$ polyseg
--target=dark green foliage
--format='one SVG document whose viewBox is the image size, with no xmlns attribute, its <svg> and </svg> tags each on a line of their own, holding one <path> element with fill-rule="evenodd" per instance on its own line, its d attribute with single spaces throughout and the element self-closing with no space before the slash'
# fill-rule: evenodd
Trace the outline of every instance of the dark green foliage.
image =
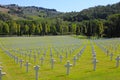
<svg viewBox="0 0 120 80">
<path fill-rule="evenodd" d="M 0 22 L 0 34 L 3 35 L 7 35 L 9 32 L 9 28 L 8 24 L 1 21 Z"/>
<path fill-rule="evenodd" d="M 111 37 L 120 37 L 120 14 L 116 14 L 109 16 L 107 21 L 106 24 L 107 27 L 106 32 L 106 36 Z"/>
<path fill-rule="evenodd" d="M 85 9 L 78 13 L 79 12 L 74 12 L 66 13 L 65 16 L 62 16 L 63 20 L 68 21 L 75 22 L 73 21 L 78 21 L 79 22 L 84 20 L 97 19 L 107 19 L 108 16 L 113 14 L 117 14 L 120 13 L 120 1 L 119 3 L 111 5 L 104 6 L 100 6 L 92 7 L 88 9 Z"/>
<path fill-rule="evenodd" d="M 58 15 L 56 11 L 57 10 L 52 9 L 48 9 L 40 8 L 34 6 L 30 7 L 20 7 L 17 5 L 10 5 L 6 7 L 11 10 L 12 12 L 7 13 L 11 15 L 13 14 L 17 14 L 19 16 L 23 16 L 27 19 L 20 19 L 12 20 L 10 16 L 6 14 L 2 13 L 0 13 L 0 34 L 3 35 L 16 35 L 20 36 L 25 35 L 31 36 L 32 35 L 72 35 L 70 34 L 82 35 L 86 36 L 91 37 L 91 36 L 100 38 L 101 37 L 120 37 L 120 3 L 116 3 L 118 4 L 103 6 L 99 6 L 87 9 L 84 10 L 80 12 L 76 12 L 64 13 Z M 33 19 L 33 14 L 39 16 L 37 17 L 42 17 L 39 19 Z M 57 14 L 56 18 L 55 16 L 52 16 L 56 14 Z M 4 6 L 0 6 L 4 8 L 5 8 Z M 24 15 L 26 14 L 30 16 L 28 16 Z M 20 11 L 15 11 L 18 10 Z M 41 14 L 38 14 L 39 13 Z"/>
</svg>

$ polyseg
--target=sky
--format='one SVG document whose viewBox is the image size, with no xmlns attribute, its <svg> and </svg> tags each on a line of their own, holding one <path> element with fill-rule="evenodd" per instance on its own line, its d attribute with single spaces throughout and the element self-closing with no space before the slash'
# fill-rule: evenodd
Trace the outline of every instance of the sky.
<svg viewBox="0 0 120 80">
<path fill-rule="evenodd" d="M 4 5 L 11 4 L 16 4 L 22 6 L 34 6 L 47 8 L 52 9 L 56 9 L 58 11 L 63 12 L 67 12 L 76 11 L 76 12 L 80 11 L 84 9 L 88 9 L 87 8 L 96 6 L 100 5 L 104 5 L 113 4 L 119 2 L 120 2 L 120 0 L 0 0 L 0 4 Z"/>
</svg>

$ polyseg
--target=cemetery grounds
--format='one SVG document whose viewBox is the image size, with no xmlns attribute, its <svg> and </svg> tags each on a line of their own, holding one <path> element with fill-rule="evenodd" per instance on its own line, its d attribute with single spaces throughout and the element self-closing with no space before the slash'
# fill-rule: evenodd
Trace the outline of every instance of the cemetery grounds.
<svg viewBox="0 0 120 80">
<path fill-rule="evenodd" d="M 39 65 L 38 78 L 38 80 L 120 80 L 120 72 L 119 61 L 117 65 L 116 60 L 117 56 L 119 56 L 120 50 L 120 39 L 118 38 L 92 40 L 88 39 L 81 39 L 75 38 L 71 36 L 44 36 L 42 37 L 1 37 L 0 40 L 0 66 L 2 66 L 2 72 L 7 72 L 5 73 L 7 74 L 2 76 L 2 80 L 35 80 L 35 71 L 34 66 Z M 69 74 L 66 74 L 66 69 L 68 68 L 64 66 L 68 63 L 66 62 L 69 61 L 72 65 L 69 70 L 70 70 Z M 28 60 L 29 64 L 30 62 L 28 72 L 26 72 L 26 67 L 25 65 Z M 51 59 L 54 59 L 54 64 L 51 64 Z M 20 63 L 20 59 L 23 60 L 22 66 Z M 96 67 L 94 64 L 94 59 L 96 59 Z M 42 63 L 42 59 L 43 57 L 43 61 Z M 59 57 L 62 56 L 62 58 Z M 18 59 L 15 58 L 17 57 Z"/>
</svg>

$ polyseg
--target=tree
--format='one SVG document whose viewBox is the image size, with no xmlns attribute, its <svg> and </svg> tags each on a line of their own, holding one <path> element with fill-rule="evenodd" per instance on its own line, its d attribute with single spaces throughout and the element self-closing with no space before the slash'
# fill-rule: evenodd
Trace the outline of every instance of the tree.
<svg viewBox="0 0 120 80">
<path fill-rule="evenodd" d="M 39 26 L 36 26 L 35 30 L 35 34 L 38 35 L 40 34 L 40 30 L 41 31 Z"/>
<path fill-rule="evenodd" d="M 17 32 L 17 23 L 14 21 L 9 21 L 8 23 L 10 31 L 10 35 L 15 35 Z"/>
<path fill-rule="evenodd" d="M 29 35 L 30 35 L 34 34 L 35 30 L 35 27 L 37 27 L 33 24 L 32 24 L 29 29 Z"/>
<path fill-rule="evenodd" d="M 55 24 L 58 35 L 59 34 L 63 33 L 62 32 L 62 26 L 63 28 L 62 24 L 63 26 L 63 20 L 59 18 L 56 19 L 56 24 Z"/>
<path fill-rule="evenodd" d="M 24 34 L 27 34 L 28 36 L 29 30 L 29 26 L 27 25 L 25 25 L 24 30 Z"/>
<path fill-rule="evenodd" d="M 17 29 L 17 35 L 20 36 L 21 35 L 20 32 L 21 32 L 20 27 L 21 29 L 20 24 L 18 24 Z"/>
<path fill-rule="evenodd" d="M 2 30 L 4 35 L 7 35 L 9 32 L 9 27 L 7 23 L 3 23 L 3 29 Z"/>
<path fill-rule="evenodd" d="M 99 27 L 98 31 L 99 29 L 99 34 L 98 34 L 100 38 L 101 36 L 102 38 L 104 30 L 104 26 L 102 21 L 99 21 L 98 27 Z"/>
<path fill-rule="evenodd" d="M 76 35 L 80 35 L 80 27 L 77 26 L 76 29 Z"/>
<path fill-rule="evenodd" d="M 68 25 L 69 23 L 65 21 L 64 20 L 62 27 L 62 34 L 61 32 L 62 35 L 67 34 L 68 34 L 69 29 L 68 31 Z"/>
<path fill-rule="evenodd" d="M 3 26 L 3 21 L 0 21 L 0 34 L 2 34 L 3 30 L 2 32 Z"/>
<path fill-rule="evenodd" d="M 120 37 L 120 14 L 113 14 L 115 15 L 110 15 L 108 18 L 108 35 L 110 35 L 110 37 Z"/>
<path fill-rule="evenodd" d="M 57 35 L 57 31 L 55 25 L 54 25 L 50 27 L 51 29 L 51 31 L 52 35 Z"/>
<path fill-rule="evenodd" d="M 42 29 L 42 24 L 40 22 L 39 27 L 40 31 L 40 35 L 42 35 L 43 27 Z"/>
</svg>

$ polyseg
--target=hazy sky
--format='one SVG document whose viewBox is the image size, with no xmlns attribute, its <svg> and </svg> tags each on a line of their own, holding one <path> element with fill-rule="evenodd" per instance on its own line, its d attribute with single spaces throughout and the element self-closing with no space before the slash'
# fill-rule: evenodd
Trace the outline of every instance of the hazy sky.
<svg viewBox="0 0 120 80">
<path fill-rule="evenodd" d="M 17 4 L 21 6 L 35 6 L 47 8 L 53 9 L 53 8 L 59 11 L 64 12 L 79 11 L 80 11 L 87 8 L 92 7 L 99 5 L 104 5 L 111 4 L 115 3 L 120 2 L 120 0 L 0 0 L 0 4 Z"/>
</svg>

